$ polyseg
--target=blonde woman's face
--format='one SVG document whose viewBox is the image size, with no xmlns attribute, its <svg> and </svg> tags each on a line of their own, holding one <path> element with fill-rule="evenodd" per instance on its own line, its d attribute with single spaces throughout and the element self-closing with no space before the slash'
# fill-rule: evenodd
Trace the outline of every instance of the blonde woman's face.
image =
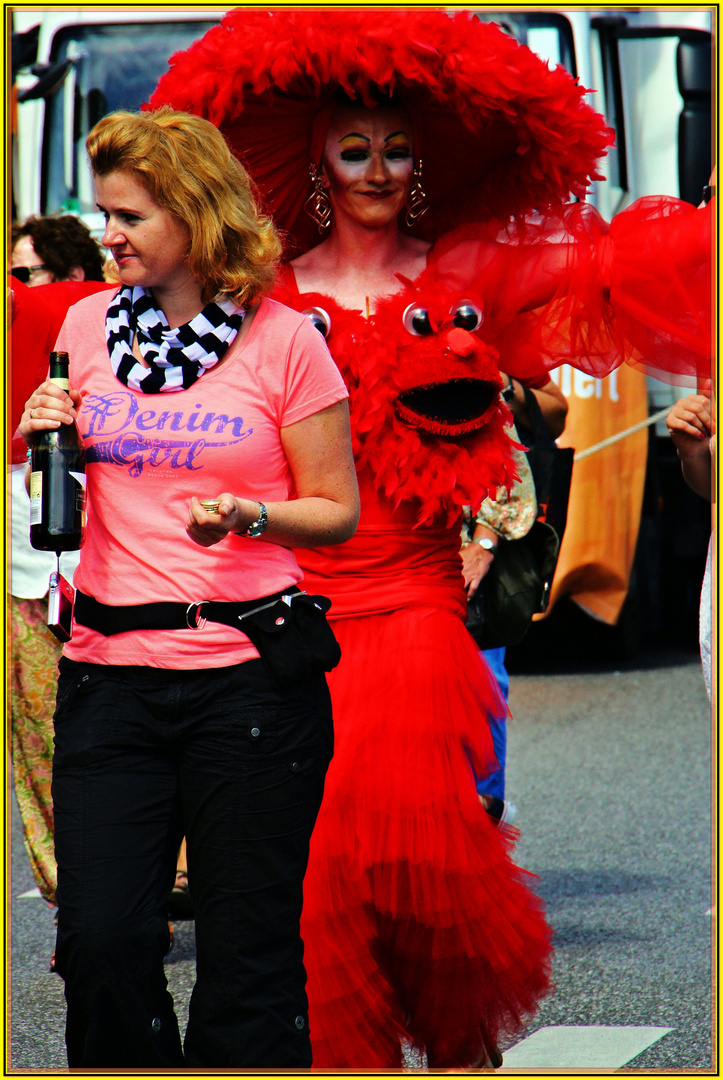
<svg viewBox="0 0 723 1080">
<path fill-rule="evenodd" d="M 157 204 L 145 187 L 129 172 L 118 170 L 103 176 L 96 176 L 95 181 L 98 208 L 105 217 L 106 227 L 102 242 L 111 252 L 117 266 L 120 280 L 124 285 L 145 287 L 162 293 L 185 288 L 193 277 L 187 262 L 190 245 L 190 231 L 184 223 Z"/>
<path fill-rule="evenodd" d="M 341 106 L 333 115 L 325 145 L 322 170 L 322 184 L 327 190 L 334 214 L 370 227 L 386 225 L 396 220 L 406 201 L 410 189 L 413 169 L 412 127 L 410 118 L 404 109 L 379 107 L 372 109 Z"/>
</svg>

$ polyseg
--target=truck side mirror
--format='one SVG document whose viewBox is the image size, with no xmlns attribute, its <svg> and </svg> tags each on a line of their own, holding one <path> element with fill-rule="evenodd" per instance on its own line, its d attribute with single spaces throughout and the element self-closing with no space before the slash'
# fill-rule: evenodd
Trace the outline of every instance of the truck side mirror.
<svg viewBox="0 0 723 1080">
<path fill-rule="evenodd" d="M 38 50 L 40 25 L 37 25 L 24 32 L 13 32 L 11 40 L 11 52 L 12 74 L 13 80 L 19 71 L 36 62 Z"/>
<path fill-rule="evenodd" d="M 40 76 L 35 84 L 17 95 L 18 103 L 40 98 L 45 99 L 57 91 L 65 80 L 73 65 L 74 60 L 66 60 L 58 64 L 52 65 L 42 65 L 42 71 L 38 65 L 32 73 Z"/>
<path fill-rule="evenodd" d="M 712 42 L 680 40 L 677 47 L 676 64 L 679 91 L 684 102 L 678 125 L 678 158 L 680 197 L 684 200 L 697 205 L 700 200 L 702 188 L 708 181 L 711 169 L 712 145 Z"/>
</svg>

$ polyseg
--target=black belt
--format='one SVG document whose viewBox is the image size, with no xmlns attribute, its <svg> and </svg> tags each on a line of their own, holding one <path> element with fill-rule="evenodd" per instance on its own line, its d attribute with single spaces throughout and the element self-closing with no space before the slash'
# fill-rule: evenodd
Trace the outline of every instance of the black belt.
<svg viewBox="0 0 723 1080">
<path fill-rule="evenodd" d="M 242 622 L 246 617 L 271 608 L 281 600 L 290 605 L 292 596 L 305 595 L 295 585 L 267 597 L 245 602 L 203 601 L 183 602 L 154 602 L 137 605 L 117 606 L 107 605 L 80 591 L 76 591 L 74 614 L 75 621 L 108 637 L 121 632 L 144 630 L 200 629 L 208 621 L 220 623 L 243 630 Z"/>
</svg>

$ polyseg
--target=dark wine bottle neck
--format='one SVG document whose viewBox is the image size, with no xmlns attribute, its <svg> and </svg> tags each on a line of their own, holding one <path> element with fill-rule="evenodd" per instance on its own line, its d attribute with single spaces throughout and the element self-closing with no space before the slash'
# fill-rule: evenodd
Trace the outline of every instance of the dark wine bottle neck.
<svg viewBox="0 0 723 1080">
<path fill-rule="evenodd" d="M 69 357 L 67 352 L 51 352 L 49 358 L 49 379 L 64 389 L 68 389 L 69 371 Z"/>
</svg>

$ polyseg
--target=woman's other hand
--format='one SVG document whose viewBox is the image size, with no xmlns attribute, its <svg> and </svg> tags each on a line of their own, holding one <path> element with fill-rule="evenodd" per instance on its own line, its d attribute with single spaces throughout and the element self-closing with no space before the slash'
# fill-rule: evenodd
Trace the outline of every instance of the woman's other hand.
<svg viewBox="0 0 723 1080">
<path fill-rule="evenodd" d="M 216 497 L 218 504 L 218 512 L 211 512 L 203 506 L 201 500 L 194 496 L 189 507 L 189 517 L 186 528 L 188 535 L 194 542 L 203 547 L 210 547 L 225 539 L 229 533 L 243 533 L 253 521 L 257 520 L 259 513 L 259 502 L 252 500 L 238 498 L 226 492 Z"/>
<path fill-rule="evenodd" d="M 29 443 L 34 432 L 59 428 L 61 424 L 72 424 L 76 418 L 82 397 L 78 391 L 71 389 L 67 392 L 48 379 L 35 390 L 26 403 L 18 429 L 24 440 Z"/>
<path fill-rule="evenodd" d="M 711 410 L 711 403 L 709 397 L 699 394 L 692 394 L 677 401 L 668 414 L 666 424 L 676 446 L 686 445 L 686 437 L 691 437 L 698 443 L 710 436 L 712 428 Z"/>
<path fill-rule="evenodd" d="M 348 404 L 343 400 L 281 430 L 281 441 L 293 478 L 297 497 L 281 502 L 264 502 L 267 510 L 267 526 L 259 539 L 289 547 L 313 547 L 342 543 L 353 535 L 358 524 L 360 508 L 358 488 L 351 444 Z M 259 502 L 225 493 L 218 497 L 218 513 L 208 513 L 197 498 L 192 499 L 187 527 L 189 538 L 202 546 L 209 547 L 223 540 L 230 532 L 243 533 L 259 516 Z"/>
<path fill-rule="evenodd" d="M 711 411 L 711 401 L 707 396 L 700 394 L 693 394 L 677 401 L 668 414 L 666 421 L 668 429 L 680 459 L 684 478 L 689 487 L 703 498 L 711 502 L 712 494 L 711 485 L 712 481 L 711 460 L 709 445 L 714 426 Z"/>
</svg>

